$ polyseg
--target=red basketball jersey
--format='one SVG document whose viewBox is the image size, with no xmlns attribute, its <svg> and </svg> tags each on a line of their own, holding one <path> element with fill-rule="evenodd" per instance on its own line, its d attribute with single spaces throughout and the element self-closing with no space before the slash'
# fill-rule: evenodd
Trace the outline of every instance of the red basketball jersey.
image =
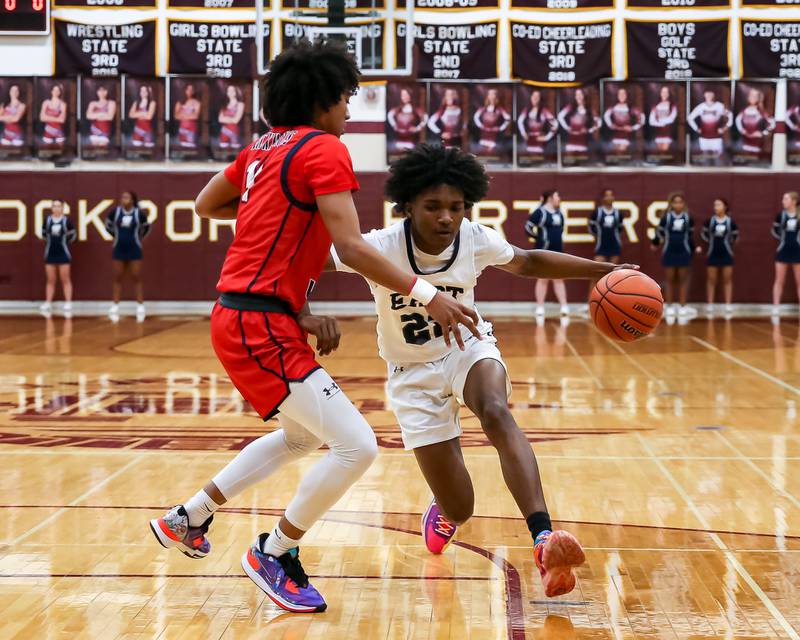
<svg viewBox="0 0 800 640">
<path fill-rule="evenodd" d="M 238 209 L 235 238 L 228 250 L 217 287 L 220 292 L 248 293 L 277 297 L 287 301 L 296 312 L 301 309 L 319 277 L 330 251 L 331 239 L 316 206 L 316 197 L 344 191 L 354 191 L 359 188 L 347 148 L 337 137 L 309 127 L 290 128 L 276 127 L 242 150 L 236 160 L 224 170 L 226 178 L 239 188 L 241 195 Z"/>
</svg>

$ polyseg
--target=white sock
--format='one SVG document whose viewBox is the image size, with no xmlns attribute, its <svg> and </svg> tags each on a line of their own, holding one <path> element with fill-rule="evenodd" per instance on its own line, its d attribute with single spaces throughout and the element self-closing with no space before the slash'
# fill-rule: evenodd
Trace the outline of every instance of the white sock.
<svg viewBox="0 0 800 640">
<path fill-rule="evenodd" d="M 200 490 L 197 494 L 184 503 L 184 507 L 188 515 L 189 521 L 189 525 L 194 527 L 202 525 L 221 505 L 217 504 L 214 500 L 209 497 L 205 490 Z"/>
<path fill-rule="evenodd" d="M 286 553 L 291 549 L 299 546 L 300 539 L 291 539 L 288 535 L 281 531 L 278 524 L 276 524 L 265 543 L 262 551 L 267 554 L 278 557 Z"/>
</svg>

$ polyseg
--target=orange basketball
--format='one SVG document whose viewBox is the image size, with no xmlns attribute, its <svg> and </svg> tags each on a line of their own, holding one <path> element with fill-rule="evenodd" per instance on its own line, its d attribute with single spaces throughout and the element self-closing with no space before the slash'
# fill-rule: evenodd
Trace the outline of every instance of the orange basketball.
<svg viewBox="0 0 800 640">
<path fill-rule="evenodd" d="M 590 314 L 598 330 L 609 338 L 625 342 L 630 342 L 653 332 L 661 320 L 663 309 L 663 299 L 660 287 L 654 280 L 645 274 L 632 269 L 619 269 L 608 274 L 598 281 L 591 294 L 590 303 Z"/>
</svg>

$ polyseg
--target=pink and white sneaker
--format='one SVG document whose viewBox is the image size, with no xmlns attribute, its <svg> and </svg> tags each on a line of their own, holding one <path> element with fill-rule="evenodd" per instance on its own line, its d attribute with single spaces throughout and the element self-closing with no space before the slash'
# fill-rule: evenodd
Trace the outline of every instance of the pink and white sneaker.
<svg viewBox="0 0 800 640">
<path fill-rule="evenodd" d="M 576 578 L 573 568 L 584 563 L 585 557 L 582 547 L 576 538 L 571 534 L 562 530 L 544 531 L 537 536 L 534 546 L 534 555 L 536 564 L 540 571 L 546 597 L 553 597 L 566 594 L 573 590 L 576 584 Z"/>
<path fill-rule="evenodd" d="M 432 553 L 437 555 L 443 553 L 453 539 L 457 529 L 456 525 L 449 522 L 441 512 L 434 498 L 431 502 L 428 508 L 422 517 L 422 533 L 427 549 Z"/>
</svg>

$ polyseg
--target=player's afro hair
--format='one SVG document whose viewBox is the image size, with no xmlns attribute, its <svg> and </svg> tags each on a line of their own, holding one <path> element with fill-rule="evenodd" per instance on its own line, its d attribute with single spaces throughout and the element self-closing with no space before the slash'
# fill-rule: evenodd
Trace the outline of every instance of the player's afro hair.
<svg viewBox="0 0 800 640">
<path fill-rule="evenodd" d="M 312 43 L 304 39 L 286 49 L 273 59 L 262 85 L 261 100 L 264 116 L 270 126 L 285 126 L 290 127 L 312 124 L 316 108 L 325 111 L 338 103 L 343 94 L 352 94 L 357 90 L 359 82 L 359 70 L 353 58 L 347 51 L 345 42 L 320 39 Z"/>
<path fill-rule="evenodd" d="M 456 148 L 446 148 L 440 145 L 421 144 L 391 165 L 385 187 L 385 195 L 395 203 L 395 209 L 399 212 L 404 212 L 407 205 L 422 192 L 430 188 L 446 184 L 462 191 L 467 209 L 482 200 L 488 192 L 489 178 L 482 164 L 472 155 Z"/>
</svg>

